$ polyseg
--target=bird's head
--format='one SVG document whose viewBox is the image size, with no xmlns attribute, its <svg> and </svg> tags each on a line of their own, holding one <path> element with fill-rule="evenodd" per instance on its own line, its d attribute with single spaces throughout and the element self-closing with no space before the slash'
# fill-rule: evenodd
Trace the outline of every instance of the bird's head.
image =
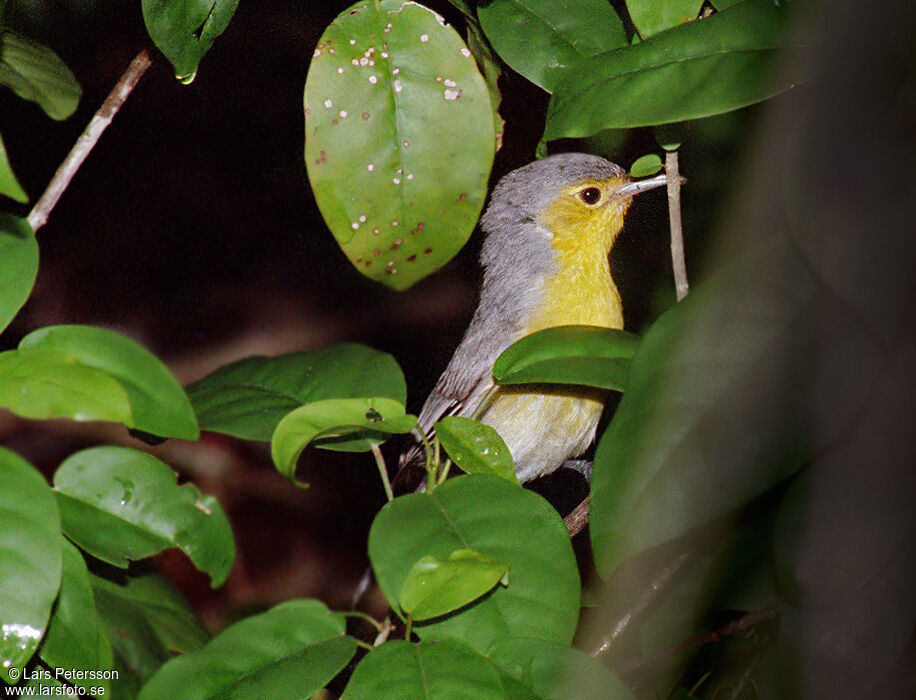
<svg viewBox="0 0 916 700">
<path fill-rule="evenodd" d="M 488 235 L 489 248 L 503 256 L 509 246 L 532 255 L 549 251 L 562 257 L 575 255 L 580 251 L 602 251 L 606 256 L 622 227 L 625 214 L 636 194 L 665 184 L 665 175 L 642 180 L 633 180 L 623 168 L 599 156 L 577 153 L 566 153 L 545 158 L 518 169 L 505 176 L 494 189 L 489 206 L 481 222 Z M 485 265 L 488 252 L 485 248 L 483 252 Z"/>
</svg>

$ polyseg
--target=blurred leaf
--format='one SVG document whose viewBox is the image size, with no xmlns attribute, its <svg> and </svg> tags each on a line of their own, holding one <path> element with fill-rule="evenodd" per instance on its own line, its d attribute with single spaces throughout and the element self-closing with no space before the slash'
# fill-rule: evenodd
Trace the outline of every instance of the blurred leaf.
<svg viewBox="0 0 916 700">
<path fill-rule="evenodd" d="M 407 433 L 416 426 L 416 416 L 405 415 L 403 404 L 387 398 L 373 398 L 329 399 L 306 404 L 291 412 L 279 422 L 272 439 L 271 451 L 274 464 L 283 475 L 294 481 L 298 458 L 309 444 L 316 443 L 315 447 L 337 451 L 356 452 L 369 451 L 373 445 L 380 444 L 392 434 Z"/>
<path fill-rule="evenodd" d="M 681 123 L 673 123 L 656 126 L 653 130 L 657 142 L 665 151 L 673 151 L 678 149 L 684 139 L 686 129 L 686 125 Z"/>
<path fill-rule="evenodd" d="M 149 36 L 173 66 L 177 79 L 186 84 L 193 80 L 197 72 L 199 62 L 211 47 L 214 41 L 226 28 L 238 6 L 238 0 L 142 0 L 143 17 Z"/>
<path fill-rule="evenodd" d="M 769 0 L 749 0 L 733 9 L 674 28 L 639 44 L 585 59 L 567 71 L 552 98 L 548 110 L 545 139 L 588 136 L 604 129 L 652 125 L 710 116 L 764 100 L 810 78 L 806 75 L 780 74 L 778 83 L 770 73 L 774 59 L 789 51 L 814 51 L 803 47 L 787 47 L 784 36 L 786 19 L 790 10 Z"/>
<path fill-rule="evenodd" d="M 81 89 L 72 73 L 56 54 L 46 47 L 5 29 L 0 36 L 0 84 L 9 86 L 20 98 L 38 103 L 48 116 L 56 120 L 66 119 L 76 110 L 82 93 Z"/>
<path fill-rule="evenodd" d="M 710 2 L 717 10 L 721 11 L 741 3 L 749 0 L 710 0 Z"/>
<path fill-rule="evenodd" d="M 315 52 L 305 85 L 306 161 L 310 183 L 322 216 L 346 255 L 363 275 L 402 291 L 447 263 L 467 241 L 484 203 L 495 147 L 494 122 L 490 95 L 468 48 L 453 29 L 444 25 L 436 14 L 421 5 L 397 0 L 361 1 L 343 13 L 326 29 Z"/>
<path fill-rule="evenodd" d="M 226 365 L 186 388 L 203 429 L 223 433 L 244 439 L 269 441 L 280 420 L 289 413 L 302 405 L 325 399 L 358 398 L 373 396 L 388 398 L 406 404 L 406 383 L 399 365 L 392 356 L 361 345 L 347 343 L 308 352 L 300 352 L 274 357 L 254 356 Z"/>
<path fill-rule="evenodd" d="M 564 700 L 571 697 L 580 700 L 602 700 L 609 698 L 616 700 L 636 700 L 628 687 L 600 663 L 582 651 L 554 642 L 534 639 L 512 638 L 497 642 L 486 655 L 501 671 L 522 684 L 532 699 Z"/>
<path fill-rule="evenodd" d="M 575 384 L 624 391 L 630 363 L 640 339 L 636 335 L 617 329 L 589 326 L 563 326 L 540 330 L 521 339 L 505 350 L 495 362 L 493 373 L 499 384 L 550 383 Z"/>
<path fill-rule="evenodd" d="M 240 700 L 261 700 L 267 688 L 271 697 L 307 700 L 343 669 L 355 654 L 356 641 L 344 635 L 344 625 L 341 617 L 332 613 L 320 601 L 303 599 L 285 602 L 262 614 L 256 615 L 231 625 L 200 649 L 170 660 L 147 682 L 139 696 L 140 700 L 231 697 Z"/>
<path fill-rule="evenodd" d="M 340 700 L 378 700 L 382 698 L 423 698 L 427 700 L 445 700 L 455 698 L 473 698 L 477 700 L 500 700 L 505 699 L 497 672 L 487 660 L 456 640 L 444 639 L 413 644 L 400 640 L 390 641 L 370 651 L 358 664 Z"/>
<path fill-rule="evenodd" d="M 186 553 L 198 569 L 209 574 L 214 588 L 223 584 L 235 557 L 235 546 L 230 525 L 219 503 L 211 496 L 203 494 L 192 484 L 176 485 L 177 475 L 170 467 L 148 454 L 127 448 L 108 446 L 83 450 L 66 459 L 54 475 L 55 492 L 66 536 L 92 555 L 115 566 L 126 568 L 130 561 L 152 556 L 170 547 L 177 547 Z"/>
<path fill-rule="evenodd" d="M 128 396 L 122 385 L 105 372 L 79 363 L 67 352 L 37 347 L 31 350 L 16 350 L 0 353 L 0 406 L 26 418 L 42 419 L 53 418 L 68 418 L 79 421 L 104 420 L 134 425 Z"/>
<path fill-rule="evenodd" d="M 662 162 L 660 157 L 654 153 L 650 153 L 639 158 L 630 166 L 630 175 L 633 177 L 643 177 L 657 173 L 662 167 Z"/>
<path fill-rule="evenodd" d="M 509 566 L 511 580 L 508 587 L 499 587 L 470 606 L 432 622 L 416 624 L 414 630 L 422 640 L 450 635 L 485 653 L 495 641 L 510 636 L 524 636 L 569 644 L 577 624 L 580 595 L 579 576 L 568 533 L 558 513 L 542 497 L 489 475 L 468 475 L 448 480 L 430 493 L 417 493 L 399 497 L 385 505 L 376 517 L 369 535 L 369 556 L 379 584 L 390 604 L 400 610 L 399 595 L 412 565 L 427 554 L 442 560 L 458 548 L 470 548 Z"/>
<path fill-rule="evenodd" d="M 461 548 L 454 551 L 443 561 L 430 554 L 417 561 L 409 570 L 400 591 L 399 598 L 402 610 L 416 621 L 437 617 L 457 609 L 479 598 L 508 577 L 508 566 L 471 549 Z"/>
<path fill-rule="evenodd" d="M 39 251 L 33 230 L 27 221 L 4 213 L 0 213 L 0 333 L 5 329 L 25 303 L 30 295 L 37 275 L 39 259 Z"/>
<path fill-rule="evenodd" d="M 590 529 L 598 570 L 604 578 L 629 556 L 671 539 L 744 505 L 783 481 L 844 430 L 868 392 L 880 351 L 861 326 L 824 291 L 794 247 L 781 239 L 763 242 L 720 269 L 679 304 L 664 314 L 645 335 L 633 360 L 626 392 L 597 449 L 592 482 Z M 859 358 L 856 377 L 850 377 L 846 363 Z M 828 356 L 815 354 L 822 348 L 830 348 Z"/>
<path fill-rule="evenodd" d="M 475 420 L 459 416 L 448 416 L 437 422 L 434 427 L 436 435 L 452 460 L 466 473 L 492 474 L 516 484 L 519 483 L 510 451 L 496 430 Z"/>
<path fill-rule="evenodd" d="M 95 602 L 87 568 L 82 556 L 77 549 L 66 540 L 62 540 L 62 576 L 60 590 L 46 634 L 37 654 L 50 669 L 111 670 L 113 661 L 111 645 L 103 630 L 96 611 Z M 99 695 L 107 695 L 109 688 L 109 680 L 102 678 L 82 678 L 74 677 L 66 680 L 89 691 L 92 687 L 105 689 Z"/>
<path fill-rule="evenodd" d="M 634 25 L 643 39 L 663 31 L 696 19 L 705 0 L 626 0 L 627 8 Z"/>
<path fill-rule="evenodd" d="M 115 582 L 99 576 L 91 575 L 90 580 L 100 608 L 104 607 L 103 601 L 107 602 L 115 598 L 128 605 L 145 620 L 163 648 L 171 652 L 186 653 L 198 649 L 210 639 L 210 635 L 188 603 L 175 587 L 159 574 L 146 574 L 138 576 L 125 576 L 123 581 Z"/>
<path fill-rule="evenodd" d="M 131 339 L 106 329 L 88 326 L 62 325 L 47 327 L 34 331 L 21 340 L 19 350 L 49 349 L 65 352 L 76 362 L 83 366 L 104 372 L 120 384 L 129 398 L 132 421 L 126 424 L 130 427 L 159 436 L 195 440 L 200 436 L 194 411 L 183 389 L 167 367 L 149 351 Z"/>
<path fill-rule="evenodd" d="M 606 0 L 493 0 L 478 7 L 478 17 L 488 39 L 502 59 L 516 71 L 549 92 L 553 91 L 565 77 L 565 70 L 581 60 L 625 45 L 626 36 L 621 19 Z"/>
<path fill-rule="evenodd" d="M 28 197 L 17 180 L 8 159 L 5 147 L 1 139 L 0 141 L 0 194 L 8 197 L 20 203 L 28 203 Z M 9 216 L 4 214 L 4 218 Z"/>
<path fill-rule="evenodd" d="M 15 683 L 19 678 L 10 677 L 9 668 L 21 669 L 33 654 L 46 629 L 61 582 L 62 559 L 59 515 L 50 489 L 39 472 L 16 454 L 0 447 L 0 585 L 0 676 L 4 681 Z"/>
</svg>

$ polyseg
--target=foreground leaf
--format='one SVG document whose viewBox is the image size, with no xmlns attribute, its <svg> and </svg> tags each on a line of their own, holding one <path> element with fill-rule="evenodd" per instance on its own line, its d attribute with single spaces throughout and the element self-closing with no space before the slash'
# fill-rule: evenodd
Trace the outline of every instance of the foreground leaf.
<svg viewBox="0 0 916 700">
<path fill-rule="evenodd" d="M 391 355 L 357 344 L 346 343 L 314 351 L 300 352 L 274 357 L 250 357 L 224 366 L 188 387 L 187 393 L 197 413 L 201 428 L 245 439 L 269 441 L 280 419 L 302 405 L 325 399 L 354 398 L 373 396 L 388 398 L 406 404 L 406 383 L 399 365 Z"/>
<path fill-rule="evenodd" d="M 188 700 L 223 697 L 257 700 L 264 697 L 264 690 L 269 687 L 271 696 L 293 700 L 308 700 L 339 672 L 350 661 L 356 650 L 356 641 L 344 635 L 344 624 L 341 617 L 332 613 L 317 600 L 292 600 L 274 607 L 268 612 L 245 619 L 230 626 L 199 650 L 176 658 L 166 664 L 146 683 L 138 700 L 169 700 L 180 697 Z"/>
<path fill-rule="evenodd" d="M 444 700 L 454 698 L 473 698 L 483 700 L 501 700 L 504 696 L 497 672 L 487 660 L 457 641 L 444 639 L 413 644 L 403 641 L 391 641 L 374 649 L 359 662 L 341 700 L 376 700 L 380 698 L 423 698 L 429 700 Z"/>
<path fill-rule="evenodd" d="M 771 69 L 776 58 L 786 50 L 811 51 L 801 47 L 788 47 L 784 33 L 789 9 L 770 0 L 750 0 L 729 10 L 679 26 L 635 45 L 586 59 L 568 71 L 552 97 L 548 110 L 545 139 L 588 136 L 605 129 L 644 126 L 705 117 L 742 107 L 766 99 L 811 77 L 807 75 L 781 75 L 779 83 L 772 78 Z"/>
<path fill-rule="evenodd" d="M 498 54 L 516 71 L 550 93 L 564 77 L 564 70 L 585 58 L 627 45 L 626 34 L 621 20 L 609 3 L 601 0 L 493 0 L 479 6 L 478 15 L 482 28 Z"/>
<path fill-rule="evenodd" d="M 325 222 L 350 261 L 363 274 L 394 289 L 404 290 L 448 262 L 469 238 L 484 202 L 495 149 L 494 119 L 487 87 L 468 48 L 456 33 L 433 12 L 419 4 L 397 0 L 363 1 L 341 13 L 322 35 L 309 68 L 304 97 L 306 132 L 305 156 L 309 180 Z"/>
<path fill-rule="evenodd" d="M 515 484 L 519 483 L 510 451 L 496 430 L 475 420 L 459 416 L 449 416 L 437 422 L 434 427 L 436 435 L 451 459 L 466 473 L 494 474 Z"/>
<path fill-rule="evenodd" d="M 37 275 L 39 259 L 39 251 L 33 230 L 26 220 L 6 214 L 0 213 L 0 333 L 4 330 L 26 302 L 31 293 Z"/>
<path fill-rule="evenodd" d="M 225 30 L 238 5 L 238 0 L 142 0 L 143 17 L 149 36 L 173 66 L 177 79 L 189 84 L 195 77 L 199 62 L 211 47 L 215 39 Z"/>
<path fill-rule="evenodd" d="M 368 451 L 375 445 L 380 444 L 392 434 L 407 433 L 416 426 L 416 416 L 405 415 L 403 404 L 383 397 L 354 399 L 331 399 L 310 403 L 295 410 L 281 420 L 274 433 L 271 446 L 272 458 L 277 469 L 288 478 L 294 479 L 298 459 L 304 449 L 311 444 L 324 449 L 352 452 Z"/>
<path fill-rule="evenodd" d="M 46 634 L 39 649 L 39 657 L 51 668 L 105 671 L 112 669 L 112 650 L 96 611 L 95 602 L 87 568 L 82 556 L 74 546 L 64 540 L 62 544 L 63 573 L 60 590 Z M 85 678 L 73 677 L 65 680 L 89 691 L 92 687 L 105 689 L 97 695 L 106 695 L 109 689 L 109 681 L 104 678 Z"/>
<path fill-rule="evenodd" d="M 9 197 L 14 200 L 21 203 L 26 203 L 29 201 L 27 195 L 16 178 L 8 159 L 5 147 L 1 139 L 0 141 L 0 194 Z"/>
<path fill-rule="evenodd" d="M 111 446 L 87 449 L 66 459 L 54 475 L 54 483 L 65 535 L 94 556 L 124 569 L 130 561 L 152 556 L 167 548 L 177 547 L 186 553 L 198 569 L 209 574 L 214 588 L 221 585 L 227 577 L 235 556 L 235 547 L 230 525 L 219 503 L 211 496 L 203 494 L 192 484 L 176 485 L 177 474 L 169 467 L 152 456 L 132 449 Z"/>
<path fill-rule="evenodd" d="M 78 421 L 104 420 L 123 423 L 129 427 L 134 424 L 129 398 L 122 385 L 103 371 L 80 364 L 67 352 L 52 349 L 39 348 L 31 350 L 16 350 L 0 353 L 0 406 L 22 417 L 35 419 L 68 418 Z"/>
<path fill-rule="evenodd" d="M 582 651 L 558 643 L 532 639 L 514 638 L 501 641 L 494 645 L 486 655 L 503 673 L 522 685 L 530 698 L 560 700 L 573 697 L 579 700 L 602 700 L 608 698 L 615 700 L 631 700 L 635 698 L 626 685 L 600 663 Z"/>
<path fill-rule="evenodd" d="M 6 30 L 0 34 L 0 84 L 8 86 L 21 98 L 38 103 L 49 117 L 60 120 L 68 118 L 77 108 L 82 92 L 73 74 L 58 56 L 47 47 Z"/>
<path fill-rule="evenodd" d="M 458 548 L 470 548 L 509 567 L 510 582 L 467 607 L 435 621 L 416 625 L 413 630 L 423 639 L 451 635 L 484 653 L 494 642 L 507 636 L 533 637 L 569 644 L 576 627 L 580 597 L 578 571 L 567 531 L 555 509 L 541 497 L 491 475 L 470 475 L 448 480 L 431 493 L 417 493 L 399 497 L 384 506 L 373 523 L 369 538 L 369 554 L 378 582 L 390 604 L 401 610 L 400 594 L 412 565 L 429 554 L 442 561 Z"/>
<path fill-rule="evenodd" d="M 479 598 L 501 582 L 507 583 L 508 566 L 470 549 L 457 549 L 443 561 L 430 554 L 422 558 L 411 567 L 402 586 L 399 597 L 403 611 L 417 621 L 437 617 L 457 609 Z"/>
<path fill-rule="evenodd" d="M 59 514 L 51 492 L 40 473 L 16 454 L 0 447 L 0 536 L 0 675 L 5 682 L 15 683 L 20 679 L 9 674 L 11 668 L 21 669 L 33 654 L 46 629 L 61 581 L 62 562 Z"/>
<path fill-rule="evenodd" d="M 590 326 L 563 326 L 544 329 L 522 338 L 504 351 L 494 364 L 493 374 L 499 384 L 549 383 L 576 384 L 621 391 L 625 390 L 630 363 L 639 341 L 638 336 L 622 330 Z"/>
<path fill-rule="evenodd" d="M 118 382 L 124 389 L 129 399 L 132 420 L 127 426 L 159 436 L 195 440 L 200 436 L 193 408 L 179 383 L 165 365 L 151 353 L 133 340 L 112 331 L 90 326 L 62 325 L 42 328 L 27 335 L 20 343 L 19 350 L 50 349 L 65 352 L 76 362 L 85 367 L 102 371 Z"/>
</svg>

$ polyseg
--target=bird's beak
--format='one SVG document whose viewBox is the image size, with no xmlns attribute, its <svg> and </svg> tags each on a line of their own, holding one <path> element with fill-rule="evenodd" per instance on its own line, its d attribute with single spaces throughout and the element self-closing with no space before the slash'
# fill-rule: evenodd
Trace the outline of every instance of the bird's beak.
<svg viewBox="0 0 916 700">
<path fill-rule="evenodd" d="M 626 198 L 630 198 L 640 193 L 659 187 L 665 186 L 667 181 L 667 177 L 664 173 L 651 178 L 640 180 L 632 181 L 620 188 L 615 194 L 617 197 Z"/>
</svg>

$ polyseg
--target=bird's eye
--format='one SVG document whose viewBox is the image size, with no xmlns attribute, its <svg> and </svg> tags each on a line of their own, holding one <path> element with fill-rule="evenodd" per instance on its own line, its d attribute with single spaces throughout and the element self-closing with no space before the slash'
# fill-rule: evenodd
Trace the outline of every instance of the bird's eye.
<svg viewBox="0 0 916 700">
<path fill-rule="evenodd" d="M 601 190 L 595 187 L 589 187 L 580 191 L 579 194 L 580 199 L 585 203 L 589 205 L 594 205 L 601 199 Z"/>
</svg>

